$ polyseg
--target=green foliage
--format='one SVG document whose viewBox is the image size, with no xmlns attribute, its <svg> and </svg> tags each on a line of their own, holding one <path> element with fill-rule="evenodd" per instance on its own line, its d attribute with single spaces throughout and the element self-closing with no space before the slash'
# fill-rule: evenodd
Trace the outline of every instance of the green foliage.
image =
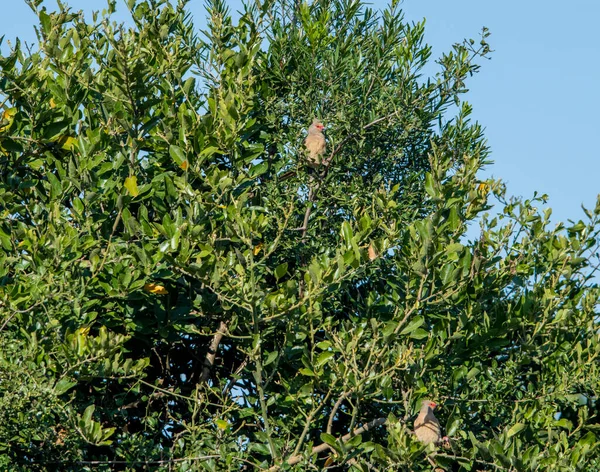
<svg viewBox="0 0 600 472">
<path fill-rule="evenodd" d="M 600 202 L 586 220 L 550 228 L 549 213 L 536 210 L 546 198 L 506 199 L 501 181 L 477 179 L 490 154 L 479 126 L 471 122 L 465 82 L 489 52 L 486 29 L 479 42 L 467 40 L 439 59 L 439 74 L 428 79 L 421 74 L 431 50 L 423 41 L 424 23 L 407 24 L 395 4 L 378 13 L 358 1 L 320 0 L 310 4 L 284 0 L 247 3 L 235 22 L 222 0 L 209 0 L 207 30 L 197 36 L 182 0 L 175 6 L 164 0 L 128 1 L 132 27 L 111 23 L 113 3 L 90 23 L 65 6 L 49 13 L 38 0 L 28 1 L 39 17 L 37 51 L 17 43 L 0 56 L 2 108 L 0 137 L 0 466 L 8 470 L 321 470 L 431 470 L 432 462 L 448 470 L 594 470 L 600 467 L 597 393 L 600 389 L 597 268 Z M 410 434 L 413 417 L 424 396 L 440 403 L 438 416 L 451 440 L 449 448 L 419 445 Z M 305 129 L 315 116 L 326 123 L 329 166 L 309 171 L 302 158 Z M 480 237 L 468 242 L 465 232 L 478 221 Z M 493 197 L 501 204 L 497 217 L 487 216 Z"/>
</svg>

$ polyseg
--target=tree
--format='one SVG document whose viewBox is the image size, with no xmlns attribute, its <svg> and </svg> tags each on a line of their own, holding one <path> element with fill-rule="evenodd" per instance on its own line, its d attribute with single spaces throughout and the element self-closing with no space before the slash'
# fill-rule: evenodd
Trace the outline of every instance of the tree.
<svg viewBox="0 0 600 472">
<path fill-rule="evenodd" d="M 247 3 L 236 21 L 221 0 L 207 2 L 208 30 L 197 36 L 184 1 L 128 0 L 132 27 L 110 23 L 114 2 L 91 23 L 65 6 L 49 13 L 38 0 L 28 2 L 39 18 L 37 51 L 18 42 L 0 59 L 3 108 L 0 129 L 0 303 L 3 319 L 0 326 L 0 464 L 10 470 L 366 470 L 589 470 L 599 467 L 598 417 L 599 365 L 597 262 L 600 202 L 585 221 L 550 228 L 548 211 L 537 211 L 545 196 L 527 200 L 507 198 L 501 181 L 477 177 L 490 156 L 480 125 L 470 122 L 465 82 L 490 52 L 485 29 L 479 42 L 467 40 L 439 59 L 440 72 L 432 79 L 421 76 L 431 50 L 423 42 L 424 23 L 408 24 L 395 4 L 378 13 L 358 1 L 320 0 L 310 5 L 287 0 Z M 411 436 L 412 421 L 424 396 L 442 404 L 438 416 L 450 440 L 450 446 L 422 446 Z M 328 164 L 315 171 L 306 167 L 301 141 L 313 117 L 327 124 Z M 481 234 L 470 242 L 465 232 L 479 221 Z M 494 197 L 502 208 L 496 217 L 487 216 Z"/>
</svg>

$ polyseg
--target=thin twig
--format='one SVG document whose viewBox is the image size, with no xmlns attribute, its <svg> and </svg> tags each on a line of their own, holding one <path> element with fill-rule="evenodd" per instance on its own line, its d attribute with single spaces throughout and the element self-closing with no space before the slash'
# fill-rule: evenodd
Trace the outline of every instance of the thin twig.
<svg viewBox="0 0 600 472">
<path fill-rule="evenodd" d="M 329 418 L 327 426 L 327 430 L 326 430 L 328 434 L 331 434 L 333 423 L 334 418 L 338 410 L 345 399 L 350 395 L 351 391 L 348 391 L 343 393 L 336 402 L 333 407 L 330 415 Z"/>
<path fill-rule="evenodd" d="M 496 465 L 496 464 L 489 462 L 477 459 L 470 458 L 442 453 L 433 453 L 432 455 L 435 457 L 440 457 L 448 459 L 459 460 L 466 462 L 472 462 L 483 465 L 492 467 L 498 470 L 506 470 L 504 467 Z"/>
<path fill-rule="evenodd" d="M 295 449 L 291 457 L 298 455 L 303 444 L 306 435 L 308 431 L 312 424 L 312 421 L 316 415 L 325 404 L 328 400 L 331 393 L 330 390 L 321 403 L 318 407 L 314 409 L 306 419 L 305 425 Z"/>
<path fill-rule="evenodd" d="M 111 233 L 108 240 L 107 247 L 104 254 L 103 258 L 100 264 L 97 268 L 92 275 L 91 279 L 95 278 L 102 269 L 106 261 L 110 248 L 112 240 L 116 231 L 122 215 L 122 210 L 119 210 L 114 222 Z"/>
<path fill-rule="evenodd" d="M 338 440 L 343 443 L 349 441 L 353 437 L 357 436 L 374 428 L 383 425 L 387 422 L 387 418 L 378 418 L 368 423 L 343 436 Z M 311 455 L 318 454 L 325 451 L 331 447 L 327 443 L 323 443 L 312 448 Z M 287 465 L 294 465 L 302 461 L 303 457 L 302 455 L 292 455 L 287 461 Z M 268 469 L 267 472 L 275 472 L 280 470 L 280 466 L 276 465 Z"/>
<path fill-rule="evenodd" d="M 122 406 L 121 405 L 120 409 L 123 410 L 134 408 L 136 408 L 142 404 L 143 403 L 144 403 L 141 399 Z M 166 395 L 165 393 L 157 391 L 153 393 L 148 397 L 148 401 L 152 399 L 153 398 L 158 398 L 162 397 Z"/>
<path fill-rule="evenodd" d="M 239 379 L 236 378 L 246 366 L 248 362 L 248 361 L 247 357 L 238 367 L 235 371 L 232 376 L 233 377 L 228 383 L 222 392 L 222 396 L 225 396 L 233 386 Z"/>
<path fill-rule="evenodd" d="M 307 202 L 307 207 L 306 209 L 302 227 L 302 239 L 305 239 L 308 227 L 308 222 L 311 212 L 312 204 L 315 198 L 316 198 L 316 194 L 318 190 L 318 182 L 314 187 L 310 186 Z"/>
<path fill-rule="evenodd" d="M 30 307 L 26 309 L 22 310 L 19 310 L 8 307 L 9 310 L 13 311 L 13 312 L 4 322 L 0 328 L 0 332 L 3 331 L 7 324 L 18 314 L 22 314 L 30 312 L 38 306 L 42 304 L 41 300 Z"/>
<path fill-rule="evenodd" d="M 225 322 L 221 321 L 219 327 L 217 331 L 214 335 L 209 347 L 204 363 L 202 373 L 200 378 L 201 382 L 206 382 L 209 378 L 212 367 L 213 367 L 216 354 L 218 347 L 223 336 L 227 330 L 227 326 Z"/>
</svg>

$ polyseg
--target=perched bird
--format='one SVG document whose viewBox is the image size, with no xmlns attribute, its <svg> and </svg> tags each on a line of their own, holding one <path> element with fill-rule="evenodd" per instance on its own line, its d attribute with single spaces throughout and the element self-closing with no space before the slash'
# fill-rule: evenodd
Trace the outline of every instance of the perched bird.
<svg viewBox="0 0 600 472">
<path fill-rule="evenodd" d="M 414 423 L 414 432 L 418 440 L 425 445 L 432 443 L 437 443 L 441 441 L 441 427 L 439 422 L 434 415 L 433 411 L 437 404 L 429 400 L 423 400 L 420 412 Z"/>
<path fill-rule="evenodd" d="M 305 141 L 305 145 L 308 152 L 307 158 L 307 162 L 310 167 L 317 168 L 321 165 L 328 163 L 321 159 L 326 150 L 326 144 L 325 137 L 323 133 L 324 126 L 318 119 L 314 119 L 308 130 L 308 135 Z"/>
</svg>

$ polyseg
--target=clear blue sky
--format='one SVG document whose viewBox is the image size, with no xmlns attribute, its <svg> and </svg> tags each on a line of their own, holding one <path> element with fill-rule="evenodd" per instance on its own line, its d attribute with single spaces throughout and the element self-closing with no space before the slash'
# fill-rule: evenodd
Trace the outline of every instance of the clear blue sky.
<svg viewBox="0 0 600 472">
<path fill-rule="evenodd" d="M 426 18 L 426 39 L 433 47 L 433 57 L 438 57 L 452 45 L 466 37 L 476 38 L 482 26 L 488 27 L 493 35 L 488 39 L 494 51 L 491 61 L 484 61 L 481 72 L 470 80 L 468 98 L 474 107 L 474 117 L 485 127 L 495 163 L 485 174 L 501 178 L 507 183 L 509 194 L 529 197 L 536 191 L 549 194 L 555 222 L 584 217 L 580 205 L 593 208 L 600 189 L 600 147 L 594 142 L 600 135 L 600 89 L 598 85 L 600 73 L 600 35 L 596 26 L 600 13 L 600 0 L 547 1 L 537 0 L 505 0 L 501 2 L 476 0 L 404 0 L 402 4 L 407 20 L 416 21 Z M 36 18 L 22 0 L 11 0 L 10 7 L 0 18 L 0 33 L 13 40 L 16 36 L 31 42 L 35 39 L 33 28 Z M 104 0 L 63 0 L 75 9 L 102 10 L 106 4 Z M 204 25 L 203 0 L 192 0 L 190 8 L 199 28 Z M 127 12 L 121 0 L 116 20 L 127 19 Z M 385 5 L 385 1 L 377 0 L 372 5 L 377 8 Z M 239 0 L 230 3 L 234 10 L 239 7 Z M 49 10 L 55 2 L 46 0 Z"/>
</svg>

